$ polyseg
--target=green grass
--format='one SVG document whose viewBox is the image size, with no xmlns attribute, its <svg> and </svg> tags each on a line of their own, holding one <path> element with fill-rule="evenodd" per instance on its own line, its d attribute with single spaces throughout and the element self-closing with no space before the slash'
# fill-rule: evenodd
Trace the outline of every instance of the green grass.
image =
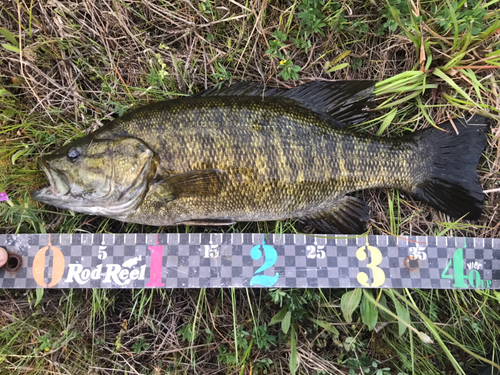
<svg viewBox="0 0 500 375">
<path fill-rule="evenodd" d="M 340 3 L 327 0 L 260 1 L 130 2 L 119 0 L 94 3 L 61 1 L 42 7 L 36 2 L 11 2 L 0 5 L 0 192 L 6 191 L 12 200 L 0 204 L 0 233 L 103 233 L 158 232 L 158 228 L 124 223 L 56 209 L 30 200 L 28 192 L 47 183 L 36 165 L 37 158 L 97 128 L 133 106 L 180 97 L 218 85 L 248 80 L 287 87 L 320 79 L 376 79 L 378 110 L 371 120 L 353 129 L 383 136 L 398 136 L 471 111 L 493 118 L 488 146 L 478 168 L 482 188 L 489 191 L 483 217 L 478 223 L 455 221 L 398 191 L 362 191 L 357 195 L 370 204 L 373 234 L 500 237 L 499 189 L 500 155 L 498 151 L 500 74 L 499 1 L 391 0 L 387 3 L 349 0 Z M 90 290 L 0 291 L 0 374 L 100 374 L 354 374 L 446 374 L 473 371 L 487 358 L 499 364 L 500 293 L 494 291 L 360 290 L 237 289 L 175 290 Z M 292 233 L 303 230 L 295 221 L 239 224 L 210 231 Z M 161 232 L 200 232 L 204 227 L 159 228 Z"/>
</svg>

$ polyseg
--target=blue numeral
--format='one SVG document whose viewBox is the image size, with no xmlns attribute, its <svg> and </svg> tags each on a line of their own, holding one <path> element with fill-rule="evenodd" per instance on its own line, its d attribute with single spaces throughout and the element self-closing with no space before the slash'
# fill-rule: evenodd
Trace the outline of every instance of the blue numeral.
<svg viewBox="0 0 500 375">
<path fill-rule="evenodd" d="M 257 245 L 252 248 L 250 252 L 250 255 L 253 260 L 259 260 L 264 254 L 264 263 L 259 269 L 254 272 L 254 274 L 260 273 L 274 266 L 277 261 L 277 251 L 271 246 L 265 244 L 265 235 L 263 235 L 263 240 L 261 245 Z M 279 273 L 277 271 L 274 276 L 261 275 L 257 275 L 253 277 L 250 281 L 250 286 L 258 284 L 266 287 L 270 287 L 274 285 L 278 281 L 279 277 Z"/>
</svg>

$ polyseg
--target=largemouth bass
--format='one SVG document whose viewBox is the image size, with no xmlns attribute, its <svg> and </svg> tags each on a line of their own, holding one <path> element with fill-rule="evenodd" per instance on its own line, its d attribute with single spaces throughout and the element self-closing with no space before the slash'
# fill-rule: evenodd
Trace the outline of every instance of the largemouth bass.
<svg viewBox="0 0 500 375">
<path fill-rule="evenodd" d="M 255 84 L 241 84 L 217 91 L 213 89 L 191 97 L 152 104 L 131 111 L 84 137 L 68 144 L 52 154 L 42 157 L 39 163 L 51 185 L 31 193 L 34 199 L 54 206 L 94 215 L 101 215 L 127 222 L 159 226 L 182 224 L 221 225 L 242 221 L 282 220 L 297 217 L 322 231 L 334 233 L 359 233 L 365 231 L 369 218 L 368 206 L 364 202 L 345 194 L 367 188 L 396 188 L 404 190 L 450 216 L 478 219 L 482 213 L 483 196 L 476 170 L 486 139 L 487 119 L 478 115 L 454 120 L 458 136 L 449 122 L 439 125 L 444 131 L 434 128 L 422 130 L 400 138 L 375 137 L 345 130 L 345 126 L 363 121 L 369 116 L 366 109 L 372 103 L 374 81 L 348 81 L 344 82 L 316 82 L 288 90 L 264 90 Z"/>
</svg>

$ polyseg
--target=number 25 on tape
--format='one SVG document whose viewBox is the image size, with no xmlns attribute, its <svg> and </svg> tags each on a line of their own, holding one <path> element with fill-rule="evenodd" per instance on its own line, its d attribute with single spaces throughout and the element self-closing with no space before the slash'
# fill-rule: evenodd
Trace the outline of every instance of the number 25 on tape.
<svg viewBox="0 0 500 375">
<path fill-rule="evenodd" d="M 379 249 L 373 246 L 369 246 L 368 241 L 367 244 L 357 249 L 356 254 L 356 258 L 361 261 L 366 260 L 367 256 L 366 250 L 370 251 L 371 258 L 371 262 L 366 266 L 371 269 L 373 276 L 373 280 L 372 285 L 368 284 L 368 280 L 369 276 L 364 272 L 359 272 L 357 275 L 357 279 L 360 284 L 364 286 L 370 287 L 378 287 L 382 285 L 385 281 L 385 274 L 383 270 L 377 266 L 382 262 L 383 257 Z"/>
</svg>

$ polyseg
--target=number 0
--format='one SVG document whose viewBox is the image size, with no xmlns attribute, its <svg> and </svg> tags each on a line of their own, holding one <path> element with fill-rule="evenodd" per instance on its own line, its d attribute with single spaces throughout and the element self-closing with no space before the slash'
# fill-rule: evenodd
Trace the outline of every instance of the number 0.
<svg viewBox="0 0 500 375">
<path fill-rule="evenodd" d="M 65 260 L 61 250 L 56 247 L 52 247 L 49 240 L 49 245 L 42 248 L 37 252 L 34 258 L 32 270 L 33 274 L 33 278 L 35 279 L 36 283 L 42 287 L 51 287 L 59 283 L 64 273 Z M 49 248 L 53 253 L 52 276 L 50 283 L 47 285 L 44 280 L 45 276 L 45 267 L 46 255 Z"/>
</svg>

